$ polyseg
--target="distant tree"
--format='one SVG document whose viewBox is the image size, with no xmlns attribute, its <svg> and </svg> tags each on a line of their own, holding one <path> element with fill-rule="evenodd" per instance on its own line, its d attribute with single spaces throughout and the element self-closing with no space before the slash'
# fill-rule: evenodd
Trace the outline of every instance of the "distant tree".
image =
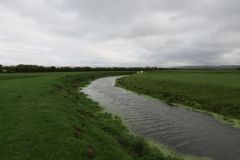
<svg viewBox="0 0 240 160">
<path fill-rule="evenodd" d="M 56 67 L 54 66 L 50 66 L 52 67 L 47 68 L 47 71 L 51 72 L 55 72 L 56 71 Z"/>
<path fill-rule="evenodd" d="M 6 72 L 16 72 L 15 67 L 16 66 L 3 66 L 3 70 L 1 71 Z"/>
<path fill-rule="evenodd" d="M 167 68 L 149 67 L 97 67 L 93 68 L 89 67 L 57 67 L 53 66 L 47 67 L 35 65 L 32 65 L 20 64 L 16 66 L 4 66 L 0 65 L 0 72 L 71 72 L 90 71 L 141 71 L 160 70 L 164 70 Z"/>
<path fill-rule="evenodd" d="M 21 65 L 17 65 L 15 68 L 16 72 L 43 72 L 48 70 L 46 68 L 42 66 L 33 65 L 29 65 L 19 64 Z"/>
</svg>

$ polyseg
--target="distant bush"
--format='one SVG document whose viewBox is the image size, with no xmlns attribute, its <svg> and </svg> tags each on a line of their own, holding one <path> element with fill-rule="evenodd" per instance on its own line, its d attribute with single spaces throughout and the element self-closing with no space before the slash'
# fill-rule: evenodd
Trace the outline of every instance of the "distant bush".
<svg viewBox="0 0 240 160">
<path fill-rule="evenodd" d="M 0 65 L 0 72 L 6 72 L 10 73 L 15 72 L 36 72 L 69 72 L 88 71 L 140 71 L 157 70 L 162 70 L 165 68 L 149 67 L 98 67 L 94 68 L 90 67 L 59 67 L 51 66 L 47 67 L 45 66 L 31 65 L 19 64 L 21 65 L 13 66 L 4 66 Z"/>
</svg>

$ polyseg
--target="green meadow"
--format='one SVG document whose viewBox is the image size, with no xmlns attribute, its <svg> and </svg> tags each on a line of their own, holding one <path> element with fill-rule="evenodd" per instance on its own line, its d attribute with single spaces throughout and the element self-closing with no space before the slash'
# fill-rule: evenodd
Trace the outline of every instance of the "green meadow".
<svg viewBox="0 0 240 160">
<path fill-rule="evenodd" d="M 231 121 L 229 118 L 240 119 L 240 71 L 234 70 L 170 70 L 166 71 L 154 71 L 148 72 L 141 74 L 136 74 L 122 78 L 118 80 L 117 85 L 125 88 L 139 93 L 148 95 L 165 101 L 171 104 L 176 103 L 191 107 L 195 109 L 217 113 L 224 116 L 226 120 Z"/>
<path fill-rule="evenodd" d="M 130 135 L 128 129 L 124 126 L 119 118 L 104 112 L 102 108 L 95 102 L 91 100 L 84 94 L 79 92 L 79 88 L 87 85 L 90 81 L 101 77 L 128 74 L 133 72 L 80 72 L 78 73 L 22 73 L 0 74 L 0 159 L 5 160 L 175 160 L 180 159 L 163 155 L 158 149 L 149 145 L 141 138 Z M 179 81 L 173 80 L 172 76 L 176 77 L 181 77 L 187 80 L 188 78 L 174 72 L 170 74 L 162 72 L 150 73 L 144 75 L 137 75 L 131 76 L 126 79 L 129 84 L 135 83 L 141 86 L 147 79 L 148 83 L 143 85 L 142 90 L 146 89 L 155 92 L 147 92 L 156 95 L 159 90 L 162 83 L 171 84 L 168 80 L 172 80 L 173 86 L 184 83 L 183 79 L 179 79 Z M 234 95 L 239 94 L 239 84 L 235 83 L 239 80 L 239 76 L 235 73 L 226 73 L 225 80 L 232 79 L 231 84 L 222 83 L 226 92 L 231 91 L 224 96 L 229 97 L 227 102 L 231 102 L 232 106 L 225 106 L 232 111 L 231 114 L 236 116 L 233 111 L 238 111 L 239 101 L 236 97 L 230 98 Z M 214 73 L 215 77 L 223 74 Z M 199 87 L 200 90 L 207 86 Z M 220 81 L 218 76 L 216 82 Z M 171 90 L 167 91 L 171 94 Z M 221 104 L 225 101 L 221 100 Z M 193 98 L 197 97 L 193 95 Z"/>
</svg>

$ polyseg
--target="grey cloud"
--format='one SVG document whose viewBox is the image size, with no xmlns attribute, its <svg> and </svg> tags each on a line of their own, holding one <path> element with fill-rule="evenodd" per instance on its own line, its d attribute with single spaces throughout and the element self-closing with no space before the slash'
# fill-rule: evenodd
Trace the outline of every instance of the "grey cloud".
<svg viewBox="0 0 240 160">
<path fill-rule="evenodd" d="M 204 64 L 210 65 L 229 64 L 240 64 L 240 22 L 237 21 L 240 19 L 240 2 L 236 0 L 220 1 L 222 0 L 204 0 L 200 1 L 194 0 L 123 0 L 121 1 L 113 0 L 38 0 L 34 1 L 28 0 L 0 0 L 0 34 L 0 64 L 7 64 L 30 63 L 46 65 L 69 65 L 74 66 L 79 65 L 102 66 L 166 66 Z"/>
</svg>

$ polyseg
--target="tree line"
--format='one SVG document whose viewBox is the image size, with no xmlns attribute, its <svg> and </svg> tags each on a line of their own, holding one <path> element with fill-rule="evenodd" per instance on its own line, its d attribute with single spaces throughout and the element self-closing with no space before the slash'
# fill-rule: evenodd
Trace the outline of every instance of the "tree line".
<svg viewBox="0 0 240 160">
<path fill-rule="evenodd" d="M 19 64 L 21 65 L 11 66 L 6 66 L 0 65 L 0 72 L 5 73 L 11 73 L 18 72 L 16 73 L 27 72 L 71 72 L 88 71 L 141 71 L 154 70 L 158 70 L 163 69 L 165 68 L 151 67 L 63 67 L 47 66 L 31 65 Z"/>
</svg>

